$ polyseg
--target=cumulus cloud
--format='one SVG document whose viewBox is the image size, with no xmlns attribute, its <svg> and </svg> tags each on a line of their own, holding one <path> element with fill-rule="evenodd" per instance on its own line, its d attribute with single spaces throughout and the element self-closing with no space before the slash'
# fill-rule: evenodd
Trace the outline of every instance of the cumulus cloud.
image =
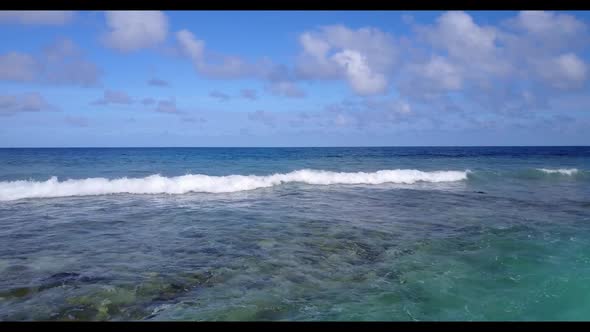
<svg viewBox="0 0 590 332">
<path fill-rule="evenodd" d="M 220 101 L 227 101 L 231 99 L 232 98 L 228 95 L 222 92 L 218 91 L 211 91 L 208 95 L 212 98 L 218 99 Z"/>
<path fill-rule="evenodd" d="M 296 69 L 298 77 L 305 79 L 346 79 L 353 91 L 360 95 L 372 95 L 385 93 L 390 82 L 388 78 L 391 74 L 397 57 L 397 52 L 394 40 L 392 36 L 378 29 L 366 27 L 355 30 L 339 25 L 322 27 L 317 31 L 308 31 L 301 34 L 299 38 L 299 42 L 303 50 L 297 62 Z"/>
<path fill-rule="evenodd" d="M 580 87 L 586 79 L 588 70 L 586 63 L 576 55 L 572 53 L 566 53 L 544 60 L 536 61 L 537 72 L 543 80 L 552 86 L 561 89 L 566 89 Z"/>
<path fill-rule="evenodd" d="M 66 85 L 75 85 L 85 87 L 90 87 L 95 86 L 99 83 L 102 72 L 95 64 L 87 60 L 82 52 L 74 42 L 69 39 L 60 39 L 43 48 L 42 52 L 34 56 L 28 54 L 16 52 L 9 52 L 0 56 L 0 80 L 5 80 L 23 82 L 33 82 L 49 84 Z"/>
<path fill-rule="evenodd" d="M 49 104 L 42 95 L 37 92 L 30 92 L 32 93 L 12 94 L 0 95 L 0 115 L 12 115 L 23 112 L 55 111 L 60 110 L 55 106 Z"/>
<path fill-rule="evenodd" d="M 345 50 L 334 55 L 332 59 L 344 69 L 348 80 L 352 88 L 360 95 L 368 95 L 377 94 L 385 92 L 388 82 L 384 74 L 374 72 L 369 66 L 366 56 L 356 51 L 349 50 Z"/>
<path fill-rule="evenodd" d="M 443 14 L 437 18 L 435 25 L 424 29 L 424 33 L 429 42 L 434 45 L 447 51 L 450 56 L 461 59 L 484 59 L 493 55 L 496 48 L 496 39 L 497 33 L 495 28 L 477 25 L 470 15 L 461 11 L 451 11 Z"/>
<path fill-rule="evenodd" d="M 443 93 L 460 90 L 463 85 L 463 78 L 461 68 L 444 57 L 433 55 L 428 61 L 409 64 L 405 69 L 406 77 L 406 81 L 403 81 L 399 87 L 401 91 L 410 96 L 421 98 Z"/>
<path fill-rule="evenodd" d="M 126 93 L 122 91 L 110 90 L 105 90 L 102 98 L 92 102 L 91 105 L 109 105 L 114 104 L 125 105 L 129 105 L 133 103 L 133 99 Z"/>
<path fill-rule="evenodd" d="M 585 37 L 588 31 L 586 24 L 573 16 L 568 14 L 548 12 L 544 11 L 521 11 L 516 18 L 508 20 L 507 24 L 518 29 L 527 34 L 527 38 L 530 38 L 536 42 L 539 42 L 549 47 L 557 47 L 566 45 L 575 46 L 571 43 L 576 42 Z"/>
<path fill-rule="evenodd" d="M 145 48 L 152 47 L 163 42 L 166 38 L 168 31 L 168 18 L 163 12 L 157 11 L 107 11 L 105 14 L 106 22 L 109 32 L 102 36 L 102 42 L 108 47 L 124 52 L 130 52 Z"/>
<path fill-rule="evenodd" d="M 585 48 L 589 43 L 586 23 L 569 14 L 537 11 L 521 12 L 506 20 L 491 24 L 480 21 L 463 11 L 449 11 L 441 14 L 431 22 L 423 24 L 409 17 L 404 18 L 406 24 L 412 27 L 411 35 L 395 37 L 386 31 L 371 27 L 354 28 L 341 25 L 324 26 L 301 32 L 298 36 L 299 52 L 294 63 L 278 64 L 267 58 L 251 61 L 236 55 L 219 54 L 207 48 L 206 43 L 186 29 L 176 32 L 177 45 L 182 54 L 192 62 L 199 76 L 217 79 L 259 79 L 267 92 L 278 96 L 299 98 L 305 96 L 302 83 L 309 81 L 339 80 L 347 83 L 353 93 L 366 100 L 355 106 L 361 111 L 356 113 L 349 108 L 333 114 L 325 123 L 345 125 L 362 125 L 387 121 L 408 121 L 424 110 L 460 113 L 493 112 L 504 114 L 512 114 L 527 109 L 539 110 L 549 107 L 551 99 L 567 90 L 583 89 L 588 78 L 588 66 L 585 60 Z M 377 102 L 373 99 L 389 92 L 393 86 L 398 97 Z M 255 99 L 256 93 L 240 92 L 242 98 Z M 227 95 L 214 93 L 211 97 L 226 100 Z M 263 113 L 251 115 L 255 118 L 263 118 Z"/>
<path fill-rule="evenodd" d="M 148 82 L 147 81 L 148 85 L 155 86 L 164 87 L 169 86 L 169 83 L 166 81 L 161 79 L 155 78 L 151 78 Z"/>
<path fill-rule="evenodd" d="M 440 56 L 433 56 L 427 63 L 417 68 L 414 68 L 418 77 L 427 81 L 435 86 L 435 88 L 445 90 L 447 91 L 458 90 L 462 87 L 462 79 L 460 71 L 457 67 Z"/>
<path fill-rule="evenodd" d="M 450 105 L 454 96 L 460 95 L 463 104 L 472 106 L 471 112 L 486 111 L 516 115 L 524 110 L 548 108 L 548 99 L 564 90 L 581 89 L 588 78 L 587 64 L 576 52 L 588 46 L 586 24 L 571 15 L 537 11 L 520 13 L 493 26 L 480 24 L 464 11 L 442 13 L 432 24 L 414 26 L 418 38 L 410 42 L 423 52 L 417 56 L 407 56 L 401 67 L 396 84 L 399 92 L 407 98 L 428 103 L 432 109 L 444 109 L 444 105 Z"/>
<path fill-rule="evenodd" d="M 70 22 L 74 16 L 74 12 L 70 11 L 32 11 L 0 11 L 0 23 L 12 23 L 28 25 L 64 25 Z"/>
<path fill-rule="evenodd" d="M 461 11 L 451 11 L 443 14 L 437 19 L 435 24 L 418 28 L 419 36 L 423 38 L 436 49 L 441 50 L 446 53 L 448 63 L 455 66 L 463 76 L 469 76 L 474 79 L 486 80 L 492 77 L 510 75 L 514 69 L 499 46 L 499 32 L 497 27 L 478 25 L 469 14 Z"/>
<path fill-rule="evenodd" d="M 255 100 L 257 99 L 257 94 L 256 90 L 252 89 L 242 89 L 240 92 L 241 97 L 246 99 Z"/>
</svg>

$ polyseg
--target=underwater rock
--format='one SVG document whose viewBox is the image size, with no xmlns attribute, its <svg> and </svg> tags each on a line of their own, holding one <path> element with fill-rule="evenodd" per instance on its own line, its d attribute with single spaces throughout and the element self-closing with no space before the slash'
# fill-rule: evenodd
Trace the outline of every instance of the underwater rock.
<svg viewBox="0 0 590 332">
<path fill-rule="evenodd" d="M 70 285 L 80 283 L 96 283 L 105 279 L 105 278 L 90 276 L 84 276 L 78 273 L 72 272 L 62 272 L 60 273 L 54 274 L 47 278 L 41 280 L 41 284 L 39 287 L 39 291 L 41 291 L 52 288 L 66 285 Z"/>
<path fill-rule="evenodd" d="M 136 301 L 136 296 L 134 291 L 128 289 L 109 286 L 104 287 L 100 290 L 91 294 L 68 298 L 67 302 L 70 306 L 62 311 L 57 317 L 57 319 L 78 320 L 106 320 L 111 319 L 115 316 L 119 316 L 126 314 L 124 317 L 133 318 L 138 318 L 144 316 L 144 312 L 138 312 L 134 309 Z"/>
<path fill-rule="evenodd" d="M 63 273 L 58 273 L 51 276 L 43 280 L 46 281 L 65 281 L 75 279 L 79 277 L 80 275 L 79 273 L 67 272 L 61 272 Z"/>
<path fill-rule="evenodd" d="M 0 298 L 20 298 L 25 297 L 34 293 L 38 292 L 38 288 L 36 287 L 17 287 L 19 288 L 8 289 L 10 290 L 0 292 Z"/>
</svg>

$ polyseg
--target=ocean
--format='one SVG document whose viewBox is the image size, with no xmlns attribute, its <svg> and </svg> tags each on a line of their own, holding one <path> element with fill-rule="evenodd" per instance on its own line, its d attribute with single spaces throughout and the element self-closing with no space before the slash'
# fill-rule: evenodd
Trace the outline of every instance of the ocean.
<svg viewBox="0 0 590 332">
<path fill-rule="evenodd" d="M 84 148 L 0 149 L 0 320 L 300 320 L 304 321 L 495 320 L 590 320 L 590 147 L 361 147 L 355 148 Z"/>
</svg>

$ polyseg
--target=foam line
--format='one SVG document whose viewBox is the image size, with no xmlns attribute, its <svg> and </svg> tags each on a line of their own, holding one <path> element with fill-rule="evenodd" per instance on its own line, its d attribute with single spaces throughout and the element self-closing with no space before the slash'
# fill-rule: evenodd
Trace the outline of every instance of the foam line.
<svg viewBox="0 0 590 332">
<path fill-rule="evenodd" d="M 56 176 L 46 181 L 32 181 L 24 180 L 5 182 L 0 182 L 0 201 L 6 201 L 27 198 L 81 196 L 99 195 L 123 193 L 138 194 L 182 194 L 192 192 L 223 193 L 257 189 L 295 182 L 317 185 L 346 184 L 379 184 L 388 183 L 411 184 L 418 182 L 440 182 L 459 181 L 467 179 L 467 171 L 435 171 L 429 172 L 407 169 L 385 170 L 369 173 L 361 172 L 351 173 L 304 169 L 283 174 L 276 174 L 265 176 L 245 175 L 211 176 L 201 174 L 172 177 L 165 177 L 158 175 L 153 175 L 143 178 L 127 178 L 111 179 L 101 178 L 71 179 L 59 182 Z"/>
</svg>

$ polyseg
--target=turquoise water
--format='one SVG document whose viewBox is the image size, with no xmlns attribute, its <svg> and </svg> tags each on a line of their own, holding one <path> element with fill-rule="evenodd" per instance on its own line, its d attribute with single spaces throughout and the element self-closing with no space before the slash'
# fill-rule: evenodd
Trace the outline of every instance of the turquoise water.
<svg viewBox="0 0 590 332">
<path fill-rule="evenodd" d="M 497 148 L 255 148 L 53 149 L 0 149 L 0 320 L 484 320 L 589 320 L 590 316 L 590 147 Z"/>
</svg>

